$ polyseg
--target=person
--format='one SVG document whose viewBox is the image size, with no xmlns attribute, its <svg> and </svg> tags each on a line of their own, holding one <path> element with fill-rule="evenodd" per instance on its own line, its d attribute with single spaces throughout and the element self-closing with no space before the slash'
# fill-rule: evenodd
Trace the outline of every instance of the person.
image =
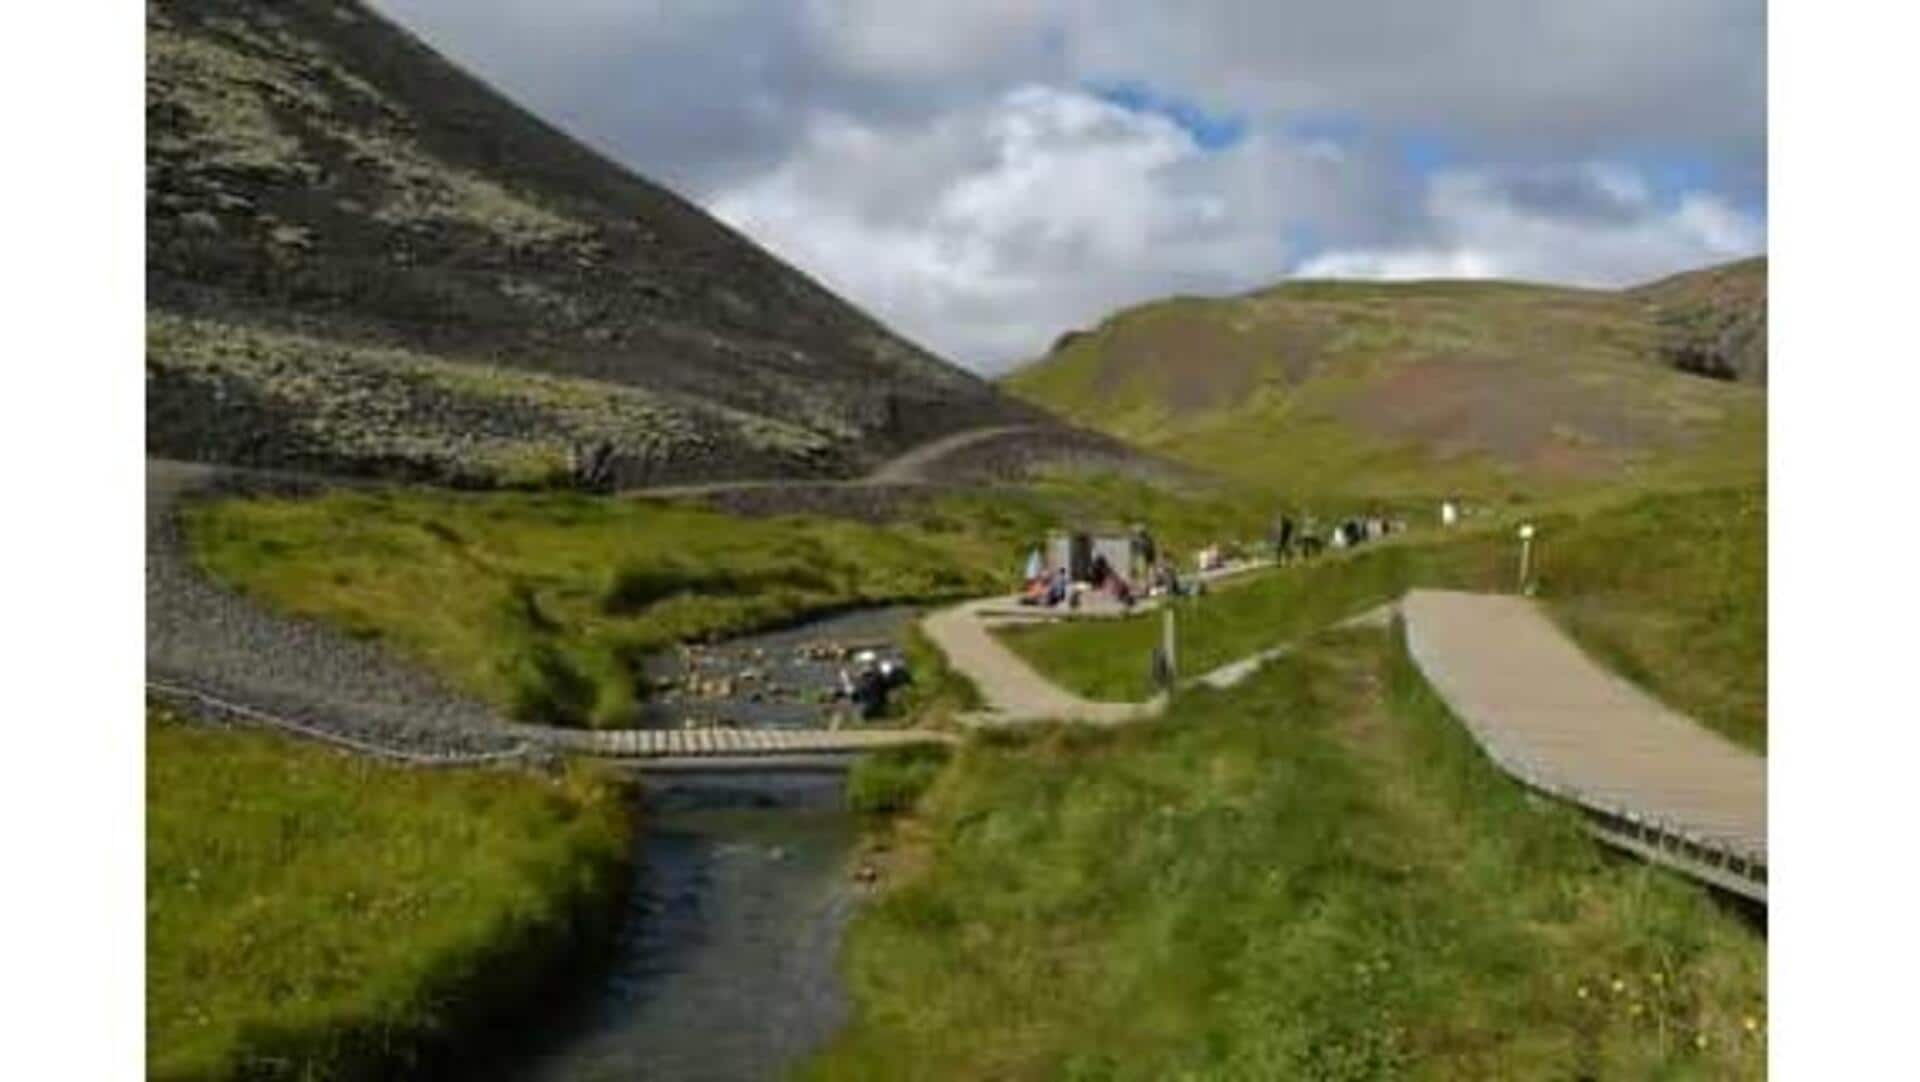
<svg viewBox="0 0 1920 1082">
<path fill-rule="evenodd" d="M 1441 505 L 1440 515 L 1442 526 L 1450 528 L 1456 524 L 1458 519 L 1458 509 L 1453 499 L 1446 499 Z"/>
<path fill-rule="evenodd" d="M 1156 543 L 1144 524 L 1135 524 L 1134 529 L 1135 541 L 1139 557 L 1143 566 L 1151 567 L 1158 561 L 1158 553 Z"/>
<path fill-rule="evenodd" d="M 1097 589 L 1107 585 L 1109 577 L 1113 574 L 1113 570 L 1104 553 L 1097 553 L 1094 557 L 1090 571 L 1089 582 L 1091 586 Z"/>
<path fill-rule="evenodd" d="M 1068 600 L 1069 588 L 1068 576 L 1065 567 L 1056 567 L 1053 572 L 1050 584 L 1045 597 L 1045 604 L 1050 608 Z"/>
</svg>

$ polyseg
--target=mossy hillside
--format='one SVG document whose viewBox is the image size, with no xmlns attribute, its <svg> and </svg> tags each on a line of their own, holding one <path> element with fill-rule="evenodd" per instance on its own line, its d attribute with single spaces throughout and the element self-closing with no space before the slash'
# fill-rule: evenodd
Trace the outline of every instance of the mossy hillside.
<svg viewBox="0 0 1920 1082">
<path fill-rule="evenodd" d="M 373 763 L 270 735 L 201 728 L 166 706 L 150 705 L 147 734 L 146 950 L 148 1074 L 155 1079 L 196 1080 L 412 1076 L 421 1065 L 533 1006 L 550 982 L 609 935 L 631 843 L 631 815 L 622 788 L 601 775 L 574 770 L 553 778 L 507 769 L 421 771 Z"/>
<path fill-rule="evenodd" d="M 1508 513 L 1463 533 L 1414 535 L 1270 572 L 1175 608 L 1181 669 L 1189 676 L 1293 639 L 1417 587 L 1509 592 L 1518 588 L 1518 545 L 1511 528 L 1524 517 L 1537 527 L 1533 577 L 1540 597 L 1572 636 L 1602 664 L 1631 678 L 1676 708 L 1756 751 L 1766 749 L 1766 522 L 1764 489 L 1746 488 L 1612 497 L 1531 514 Z M 1139 700 L 1150 694 L 1148 656 L 1161 634 L 1158 614 L 1129 620 L 1005 630 L 1002 639 L 1048 676 L 1092 698 Z"/>
<path fill-rule="evenodd" d="M 291 332 L 350 351 L 381 345 L 449 364 L 510 369 L 641 390 L 699 414 L 705 446 L 667 461 L 664 478 L 636 468 L 630 481 L 854 475 L 912 444 L 963 428 L 1047 419 L 897 336 L 672 193 L 635 176 L 523 111 L 364 5 L 338 0 L 259 4 L 244 0 L 157 0 L 147 5 L 147 295 L 151 314 L 203 320 L 218 333 Z M 301 423 L 337 422 L 336 382 L 319 381 L 260 406 L 245 383 L 150 388 L 148 428 L 152 453 L 255 465 L 298 465 Z M 329 463 L 350 472 L 390 473 L 392 462 L 366 454 Z M 437 380 L 409 386 L 417 405 L 446 389 Z M 483 461 L 453 479 L 463 484 L 493 469 Z M 207 435 L 220 427 L 242 431 L 228 440 Z"/>
<path fill-rule="evenodd" d="M 325 471 L 398 476 L 478 487 L 566 484 L 571 450 L 605 443 L 634 480 L 669 474 L 724 445 L 735 445 L 768 461 L 816 462 L 830 453 L 833 439 L 811 430 L 701 402 L 679 401 L 630 386 L 523 371 L 396 348 L 359 345 L 294 333 L 151 313 L 146 327 L 149 409 L 163 435 L 157 451 Z"/>
<path fill-rule="evenodd" d="M 802 1077 L 863 1078 L 1761 1078 L 1765 1072 L 1765 941 L 1693 883 L 1602 851 L 1568 810 L 1532 801 L 1492 768 L 1420 685 L 1390 636 L 1377 631 L 1330 636 L 1275 664 L 1238 689 L 1182 697 L 1163 721 L 1112 731 L 1061 729 L 973 742 L 937 777 L 895 839 L 916 852 L 852 927 L 845 960 L 855 1016 Z"/>
</svg>

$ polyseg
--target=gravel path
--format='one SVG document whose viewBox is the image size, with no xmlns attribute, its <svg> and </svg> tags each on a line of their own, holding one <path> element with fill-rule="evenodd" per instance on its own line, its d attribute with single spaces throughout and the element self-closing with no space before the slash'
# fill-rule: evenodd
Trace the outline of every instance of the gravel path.
<svg viewBox="0 0 1920 1082">
<path fill-rule="evenodd" d="M 1082 699 L 1041 675 L 991 633 L 993 611 L 1017 608 L 1017 598 L 994 597 L 965 602 L 930 614 L 922 624 L 924 631 L 944 653 L 951 664 L 975 684 L 988 709 L 960 716 L 961 722 L 975 726 L 1028 723 L 1047 720 L 1076 721 L 1100 724 L 1119 724 L 1157 716 L 1165 708 L 1165 695 L 1140 703 L 1104 702 Z"/>
<path fill-rule="evenodd" d="M 147 468 L 146 612 L 147 678 L 150 689 L 196 710 L 248 720 L 254 711 L 397 756 L 495 755 L 521 747 L 524 742 L 484 705 L 457 695 L 371 644 L 355 641 L 309 622 L 281 617 L 208 580 L 191 563 L 176 514 L 183 499 L 236 475 L 216 467 L 149 460 Z"/>
</svg>

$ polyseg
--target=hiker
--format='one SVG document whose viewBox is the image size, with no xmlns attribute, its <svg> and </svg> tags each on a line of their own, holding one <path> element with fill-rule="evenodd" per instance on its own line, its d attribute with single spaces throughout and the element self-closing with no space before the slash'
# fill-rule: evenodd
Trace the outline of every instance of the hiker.
<svg viewBox="0 0 1920 1082">
<path fill-rule="evenodd" d="M 1295 525 L 1291 517 L 1283 514 L 1276 518 L 1272 540 L 1275 562 L 1285 563 L 1289 561 L 1292 555 Z"/>
<path fill-rule="evenodd" d="M 1089 584 L 1096 589 L 1106 586 L 1109 578 L 1114 572 L 1104 553 L 1096 553 L 1092 563 L 1089 579 Z"/>
<path fill-rule="evenodd" d="M 1440 512 L 1441 523 L 1443 527 L 1451 528 L 1457 523 L 1459 515 L 1458 507 L 1451 498 L 1442 502 Z"/>
<path fill-rule="evenodd" d="M 1135 542 L 1140 558 L 1144 565 L 1151 567 L 1157 562 L 1158 556 L 1157 545 L 1144 524 L 1136 524 L 1133 529 Z"/>
</svg>

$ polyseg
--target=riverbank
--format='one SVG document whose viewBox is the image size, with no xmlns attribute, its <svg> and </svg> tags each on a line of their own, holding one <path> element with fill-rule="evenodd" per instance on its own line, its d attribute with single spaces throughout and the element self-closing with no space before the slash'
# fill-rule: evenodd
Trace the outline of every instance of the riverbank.
<svg viewBox="0 0 1920 1082">
<path fill-rule="evenodd" d="M 149 1078 L 173 1080 L 407 1076 L 537 1000 L 592 946 L 609 938 L 636 828 L 624 785 L 606 773 L 575 767 L 553 778 L 517 769 L 412 769 L 371 762 L 269 734 L 204 728 L 167 707 L 149 705 L 147 735 L 147 1026 Z"/>
<path fill-rule="evenodd" d="M 853 925 L 845 961 L 855 1018 L 805 1075 L 812 1078 L 1301 1077 L 1764 1077 L 1765 1059 L 1765 936 L 1693 884 L 1602 850 L 1567 810 L 1533 801 L 1485 762 L 1466 736 L 1425 696 L 1395 640 L 1380 630 L 1325 635 L 1230 691 L 1198 690 L 1178 698 L 1165 720 L 1114 731 L 1053 729 L 968 743 L 897 831 L 887 888 Z"/>
</svg>

